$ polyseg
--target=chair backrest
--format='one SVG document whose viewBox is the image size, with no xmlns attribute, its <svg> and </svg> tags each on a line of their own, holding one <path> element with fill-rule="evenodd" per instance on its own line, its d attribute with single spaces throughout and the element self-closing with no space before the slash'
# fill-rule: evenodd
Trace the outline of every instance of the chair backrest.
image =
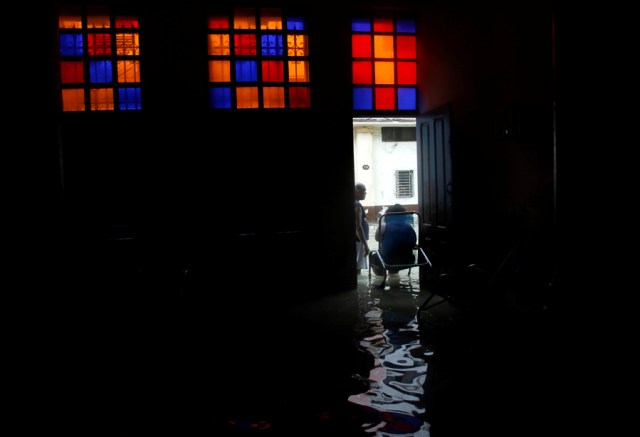
<svg viewBox="0 0 640 437">
<path fill-rule="evenodd" d="M 379 243 L 379 251 L 384 259 L 384 263 L 388 266 L 392 266 L 402 269 L 417 267 L 423 265 L 431 265 L 430 261 L 424 252 L 419 246 L 418 232 L 417 232 L 420 222 L 420 214 L 414 211 L 404 211 L 400 212 L 388 212 L 380 216 L 378 222 L 378 228 L 381 232 Z M 403 245 L 404 249 L 411 249 L 412 258 L 402 259 L 391 259 L 386 257 L 388 246 L 397 244 Z M 402 233 L 399 241 L 392 233 L 397 232 Z M 393 240 L 391 244 L 385 246 L 385 240 Z"/>
<path fill-rule="evenodd" d="M 415 237 L 415 241 L 410 242 L 414 245 L 418 243 L 417 227 L 420 222 L 418 213 L 413 211 L 405 211 L 401 212 L 389 212 L 381 215 L 378 222 L 378 230 L 380 234 L 379 244 L 381 248 L 384 246 L 385 237 L 387 234 L 387 229 L 391 227 L 391 233 L 401 233 L 403 238 L 406 240 Z"/>
</svg>

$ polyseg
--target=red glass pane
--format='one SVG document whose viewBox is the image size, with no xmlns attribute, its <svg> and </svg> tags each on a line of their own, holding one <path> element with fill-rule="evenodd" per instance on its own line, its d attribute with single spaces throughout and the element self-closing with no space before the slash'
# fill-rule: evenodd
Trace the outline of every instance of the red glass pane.
<svg viewBox="0 0 640 437">
<path fill-rule="evenodd" d="M 398 84 L 405 85 L 415 85 L 417 80 L 416 67 L 416 62 L 398 62 L 397 65 L 398 76 L 397 79 Z"/>
<path fill-rule="evenodd" d="M 61 82 L 66 84 L 75 83 L 84 83 L 83 66 L 83 62 L 70 62 L 64 61 L 60 63 L 61 71 Z"/>
<path fill-rule="evenodd" d="M 375 33 L 380 32 L 393 32 L 394 29 L 393 24 L 393 20 L 389 19 L 374 19 L 373 24 L 373 30 Z"/>
<path fill-rule="evenodd" d="M 234 39 L 235 47 L 234 52 L 236 55 L 255 56 L 256 54 L 256 34 L 241 34 L 239 35 L 234 35 Z"/>
<path fill-rule="evenodd" d="M 369 35 L 352 35 L 352 57 L 357 58 L 370 58 L 372 53 L 371 38 Z"/>
<path fill-rule="evenodd" d="M 307 87 L 293 87 L 289 89 L 289 106 L 292 108 L 310 108 L 310 89 Z"/>
<path fill-rule="evenodd" d="M 284 65 L 282 61 L 262 61 L 262 81 L 267 82 L 284 82 Z"/>
<path fill-rule="evenodd" d="M 416 36 L 397 36 L 397 57 L 405 59 L 416 59 Z"/>
<path fill-rule="evenodd" d="M 372 67 L 371 62 L 367 61 L 354 61 L 352 64 L 352 76 L 353 84 L 372 84 Z"/>
<path fill-rule="evenodd" d="M 213 29 L 228 29 L 229 27 L 229 21 L 227 17 L 223 16 L 218 16 L 220 17 L 209 17 L 208 22 L 208 28 Z"/>
<path fill-rule="evenodd" d="M 375 88 L 375 110 L 395 110 L 395 88 Z"/>
<path fill-rule="evenodd" d="M 116 17 L 115 27 L 118 28 L 138 28 L 138 19 L 135 17 Z"/>
<path fill-rule="evenodd" d="M 98 56 L 111 55 L 111 34 L 88 34 L 88 54 L 91 56 Z"/>
</svg>

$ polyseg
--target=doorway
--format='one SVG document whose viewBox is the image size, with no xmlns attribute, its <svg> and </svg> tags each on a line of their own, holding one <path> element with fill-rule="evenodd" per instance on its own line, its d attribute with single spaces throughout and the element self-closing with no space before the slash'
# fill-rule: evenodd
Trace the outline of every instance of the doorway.
<svg viewBox="0 0 640 437">
<path fill-rule="evenodd" d="M 409 210 L 419 212 L 420 186 L 418 178 L 418 159 L 416 133 L 416 117 L 393 117 L 363 117 L 353 118 L 354 175 L 355 181 L 364 183 L 367 188 L 367 196 L 362 203 L 367 213 L 367 218 L 370 224 L 369 246 L 373 249 L 378 247 L 373 237 L 380 215 L 384 213 L 388 207 L 396 203 L 403 205 Z"/>
</svg>

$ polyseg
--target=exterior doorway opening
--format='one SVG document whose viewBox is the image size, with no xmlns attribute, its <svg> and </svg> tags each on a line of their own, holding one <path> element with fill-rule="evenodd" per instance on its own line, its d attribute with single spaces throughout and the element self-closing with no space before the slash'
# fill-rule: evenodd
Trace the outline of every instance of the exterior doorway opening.
<svg viewBox="0 0 640 437">
<path fill-rule="evenodd" d="M 377 247 L 374 236 L 379 217 L 389 206 L 398 203 L 404 206 L 407 210 L 419 212 L 419 191 L 416 128 L 416 118 L 408 117 L 353 117 L 354 182 L 361 182 L 367 186 L 367 196 L 362 202 L 370 224 L 369 245 L 372 249 Z"/>
</svg>

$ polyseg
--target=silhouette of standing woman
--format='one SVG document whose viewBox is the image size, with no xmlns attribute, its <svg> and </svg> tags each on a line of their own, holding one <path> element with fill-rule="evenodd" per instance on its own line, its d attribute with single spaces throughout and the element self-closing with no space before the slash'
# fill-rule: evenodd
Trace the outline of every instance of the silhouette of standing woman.
<svg viewBox="0 0 640 437">
<path fill-rule="evenodd" d="M 368 244 L 369 234 L 369 226 L 364 208 L 360 201 L 366 198 L 366 186 L 361 183 L 355 183 L 355 216 L 356 238 L 356 260 L 358 273 L 360 274 L 362 269 L 368 269 L 368 264 L 367 257 L 370 251 Z"/>
</svg>

